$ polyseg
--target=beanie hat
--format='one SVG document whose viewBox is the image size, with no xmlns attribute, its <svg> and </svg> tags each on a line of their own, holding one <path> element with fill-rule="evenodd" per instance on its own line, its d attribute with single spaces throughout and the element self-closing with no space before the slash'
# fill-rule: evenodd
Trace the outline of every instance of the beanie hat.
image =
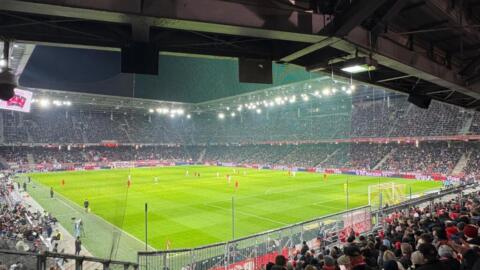
<svg viewBox="0 0 480 270">
<path fill-rule="evenodd" d="M 439 256 L 444 257 L 453 258 L 454 256 L 454 252 L 452 248 L 450 246 L 446 245 L 441 245 L 438 249 Z"/>
<path fill-rule="evenodd" d="M 474 238 L 478 236 L 478 228 L 475 226 L 469 224 L 465 226 L 463 232 L 464 230 L 464 235 L 470 238 Z"/>
</svg>

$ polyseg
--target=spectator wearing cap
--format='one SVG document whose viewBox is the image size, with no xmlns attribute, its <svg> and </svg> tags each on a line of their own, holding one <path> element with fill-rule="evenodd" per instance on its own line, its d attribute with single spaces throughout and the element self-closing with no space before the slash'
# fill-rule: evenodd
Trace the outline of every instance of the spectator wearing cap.
<svg viewBox="0 0 480 270">
<path fill-rule="evenodd" d="M 480 239 L 478 236 L 478 228 L 474 225 L 469 224 L 464 227 L 463 232 L 467 243 L 476 245 L 480 245 Z"/>
<path fill-rule="evenodd" d="M 446 265 L 448 269 L 453 270 L 460 270 L 460 264 L 458 260 L 456 259 L 456 255 L 454 251 L 450 246 L 446 245 L 441 245 L 438 249 L 438 253 L 440 257 L 440 262 L 441 260 L 442 264 Z"/>
<path fill-rule="evenodd" d="M 446 224 L 446 229 L 445 229 L 448 241 L 449 240 L 451 240 L 452 236 L 457 235 L 458 235 L 459 232 L 456 226 L 451 221 L 447 221 Z"/>
</svg>

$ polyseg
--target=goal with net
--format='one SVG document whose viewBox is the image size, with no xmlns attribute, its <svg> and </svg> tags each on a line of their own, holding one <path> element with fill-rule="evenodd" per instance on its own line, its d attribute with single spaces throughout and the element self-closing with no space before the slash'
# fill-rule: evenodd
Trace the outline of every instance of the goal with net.
<svg viewBox="0 0 480 270">
<path fill-rule="evenodd" d="M 393 182 L 385 183 L 370 185 L 368 187 L 368 200 L 369 204 L 374 208 L 379 208 L 380 205 L 391 205 L 400 203 L 406 200 L 406 184 L 397 184 Z"/>
</svg>

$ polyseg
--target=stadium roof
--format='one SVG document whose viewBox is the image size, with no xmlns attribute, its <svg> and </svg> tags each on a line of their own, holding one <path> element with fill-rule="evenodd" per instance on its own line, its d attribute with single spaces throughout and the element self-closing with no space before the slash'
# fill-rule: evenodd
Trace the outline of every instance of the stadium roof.
<svg viewBox="0 0 480 270">
<path fill-rule="evenodd" d="M 238 80 L 238 61 L 233 58 L 198 57 L 183 55 L 162 55 L 159 62 L 159 75 L 138 75 L 120 73 L 120 53 L 113 51 L 93 50 L 73 48 L 61 48 L 41 46 L 36 47 L 20 79 L 20 85 L 32 88 L 54 89 L 65 91 L 89 93 L 179 102 L 196 103 L 227 97 L 319 77 L 319 73 L 309 73 L 299 66 L 277 64 L 273 64 L 273 78 L 273 85 L 241 83 Z"/>
<path fill-rule="evenodd" d="M 0 19 L 4 25 L 0 28 L 0 35 L 9 39 L 59 46 L 87 46 L 91 48 L 106 50 L 116 50 L 132 40 L 146 40 L 155 45 L 164 53 L 183 53 L 225 57 L 244 57 L 271 60 L 277 63 L 288 63 L 312 70 L 332 71 L 342 76 L 351 77 L 340 70 L 345 61 L 354 57 L 370 57 L 378 62 L 376 70 L 352 75 L 354 79 L 404 92 L 427 96 L 442 101 L 474 109 L 480 109 L 480 64 L 479 0 L 467 0 L 459 2 L 446 0 L 348 0 L 228 0 L 141 1 L 135 0 L 82 1 L 42 0 L 31 1 L 9 0 L 0 0 Z M 165 96 L 179 96 L 178 100 L 190 98 L 189 94 L 174 88 L 165 87 Z M 162 85 L 146 79 L 145 84 L 135 90 L 147 89 L 147 85 Z M 231 91 L 237 94 L 258 89 L 253 87 L 246 90 L 241 87 Z"/>
</svg>

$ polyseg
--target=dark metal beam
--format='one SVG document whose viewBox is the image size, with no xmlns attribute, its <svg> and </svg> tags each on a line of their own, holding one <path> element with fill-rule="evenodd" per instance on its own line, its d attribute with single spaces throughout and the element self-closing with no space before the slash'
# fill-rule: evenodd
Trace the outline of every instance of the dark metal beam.
<svg viewBox="0 0 480 270">
<path fill-rule="evenodd" d="M 332 47 L 345 51 L 353 52 L 356 49 L 360 49 L 360 53 L 364 55 L 371 55 L 380 64 L 403 73 L 407 74 L 438 85 L 442 87 L 454 90 L 464 94 L 469 95 L 475 98 L 480 98 L 480 89 L 475 89 L 466 85 L 464 81 L 459 78 L 458 74 L 459 70 L 454 67 L 450 68 L 436 63 L 423 54 L 418 53 L 400 45 L 401 43 L 393 41 L 394 36 L 389 34 L 388 38 L 380 36 L 377 41 L 376 49 L 372 51 L 368 33 L 365 29 L 358 27 L 345 37 L 345 41 L 332 44 Z"/>
<path fill-rule="evenodd" d="M 256 37 L 312 43 L 316 43 L 326 38 L 317 34 L 324 26 L 325 19 L 323 15 L 284 9 L 278 9 L 228 1 L 214 0 L 155 1 L 149 1 L 141 13 L 140 1 L 117 0 L 91 1 L 72 0 L 67 2 L 69 6 L 65 6 L 65 1 L 57 0 L 40 0 L 33 2 L 10 0 L 0 0 L 0 10 L 14 12 L 52 16 L 131 25 L 140 21 L 150 27 L 154 27 L 244 36 Z"/>
<path fill-rule="evenodd" d="M 369 0 L 355 0 L 352 4 L 348 10 L 342 13 L 337 15 L 330 24 L 328 24 L 322 32 L 326 35 L 331 36 L 341 37 L 345 36 L 353 29 L 358 26 L 366 19 L 370 16 L 381 6 L 387 1 L 385 0 L 377 0 L 373 1 Z"/>
<path fill-rule="evenodd" d="M 400 0 L 396 0 L 390 7 L 387 12 L 384 13 L 381 17 L 379 21 L 373 28 L 371 31 L 374 33 L 380 33 L 397 14 L 401 12 L 408 2 L 409 1 Z"/>
<path fill-rule="evenodd" d="M 412 77 L 412 75 L 401 75 L 403 76 L 394 77 L 381 80 L 376 81 L 379 83 L 391 81 L 407 78 Z"/>
</svg>

